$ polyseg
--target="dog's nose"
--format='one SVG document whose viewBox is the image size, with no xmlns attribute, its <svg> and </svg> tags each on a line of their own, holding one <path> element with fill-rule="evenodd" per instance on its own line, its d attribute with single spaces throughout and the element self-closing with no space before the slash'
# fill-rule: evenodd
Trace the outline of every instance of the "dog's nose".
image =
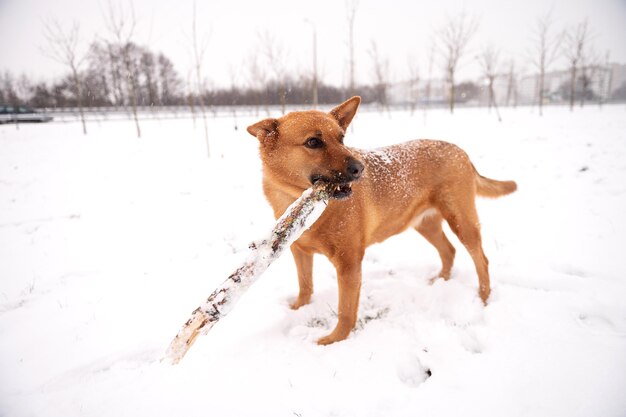
<svg viewBox="0 0 626 417">
<path fill-rule="evenodd" d="M 356 180 L 360 178 L 362 173 L 364 169 L 364 167 L 362 163 L 355 159 L 349 159 L 348 161 L 347 170 L 346 170 L 350 181 L 355 180 Z"/>
</svg>

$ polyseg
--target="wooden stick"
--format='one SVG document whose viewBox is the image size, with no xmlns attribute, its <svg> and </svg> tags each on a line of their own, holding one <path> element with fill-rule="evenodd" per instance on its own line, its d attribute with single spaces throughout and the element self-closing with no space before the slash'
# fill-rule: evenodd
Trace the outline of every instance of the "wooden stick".
<svg viewBox="0 0 626 417">
<path fill-rule="evenodd" d="M 226 279 L 208 298 L 205 302 L 192 312 L 190 319 L 186 322 L 171 343 L 163 359 L 175 364 L 181 360 L 193 344 L 200 333 L 205 334 L 222 318 L 230 312 L 240 297 L 272 263 L 318 219 L 324 211 L 332 193 L 336 187 L 334 185 L 318 181 L 314 186 L 306 190 L 285 212 L 277 221 L 269 238 L 251 245 L 252 252 L 243 264 Z"/>
</svg>

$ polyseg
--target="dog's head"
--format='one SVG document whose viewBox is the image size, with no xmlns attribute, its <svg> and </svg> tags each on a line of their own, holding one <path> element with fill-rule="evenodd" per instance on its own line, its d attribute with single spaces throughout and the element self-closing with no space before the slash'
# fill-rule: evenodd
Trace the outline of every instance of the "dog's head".
<svg viewBox="0 0 626 417">
<path fill-rule="evenodd" d="M 360 104 L 360 97 L 353 97 L 326 113 L 314 110 L 289 113 L 278 119 L 266 119 L 248 127 L 247 131 L 260 141 L 260 153 L 264 166 L 265 174 L 285 185 L 303 190 L 318 180 L 329 182 L 337 186 L 332 198 L 340 199 L 349 197 L 352 193 L 351 183 L 359 179 L 363 173 L 364 165 L 349 148 L 344 145 L 344 135 Z"/>
</svg>

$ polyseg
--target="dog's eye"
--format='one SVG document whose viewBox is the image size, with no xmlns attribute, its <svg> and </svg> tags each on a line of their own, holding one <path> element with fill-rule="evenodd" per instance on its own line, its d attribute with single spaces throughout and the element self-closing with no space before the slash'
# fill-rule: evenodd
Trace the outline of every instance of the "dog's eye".
<svg viewBox="0 0 626 417">
<path fill-rule="evenodd" d="M 320 139 L 315 137 L 311 137 L 305 142 L 305 146 L 310 149 L 318 149 L 323 147 L 324 146 L 324 142 Z"/>
<path fill-rule="evenodd" d="M 341 135 L 339 138 L 339 143 L 343 145 L 344 143 L 344 135 Z"/>
</svg>

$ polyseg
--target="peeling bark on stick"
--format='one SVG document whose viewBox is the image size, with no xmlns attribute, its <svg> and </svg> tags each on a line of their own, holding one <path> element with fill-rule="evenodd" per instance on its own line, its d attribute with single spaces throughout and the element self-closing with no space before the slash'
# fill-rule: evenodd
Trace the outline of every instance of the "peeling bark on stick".
<svg viewBox="0 0 626 417">
<path fill-rule="evenodd" d="M 320 217 L 323 212 L 335 186 L 327 183 L 317 182 L 313 187 L 306 190 L 299 199 L 295 201 L 277 221 L 268 239 L 251 244 L 252 251 L 244 263 L 225 280 L 208 298 L 205 302 L 192 312 L 190 319 L 185 323 L 168 348 L 164 359 L 175 365 L 181 360 L 192 345 L 199 334 L 206 334 L 219 320 L 230 312 L 240 297 L 272 263 Z"/>
</svg>

